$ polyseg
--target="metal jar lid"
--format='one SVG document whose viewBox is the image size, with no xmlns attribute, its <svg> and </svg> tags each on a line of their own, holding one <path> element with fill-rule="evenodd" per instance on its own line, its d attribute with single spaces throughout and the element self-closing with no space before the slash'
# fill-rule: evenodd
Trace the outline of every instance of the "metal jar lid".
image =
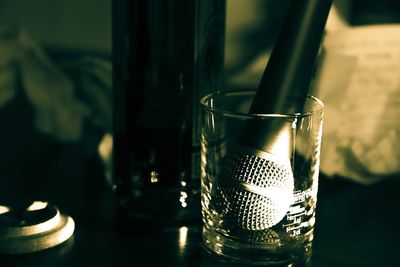
<svg viewBox="0 0 400 267">
<path fill-rule="evenodd" d="M 35 252 L 59 245 L 70 238 L 74 232 L 75 224 L 72 218 L 61 213 L 58 208 L 46 202 L 40 201 L 21 201 L 23 202 L 0 204 L 0 254 L 18 254 Z"/>
</svg>

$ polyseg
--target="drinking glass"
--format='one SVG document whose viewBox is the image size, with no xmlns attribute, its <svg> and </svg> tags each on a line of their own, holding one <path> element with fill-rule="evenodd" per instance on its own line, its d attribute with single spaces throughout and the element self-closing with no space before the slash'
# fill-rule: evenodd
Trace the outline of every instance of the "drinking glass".
<svg viewBox="0 0 400 267">
<path fill-rule="evenodd" d="M 308 96 L 302 110 L 295 110 L 289 114 L 253 114 L 249 112 L 255 93 L 254 91 L 229 91 L 210 94 L 201 99 L 202 116 L 201 139 L 201 194 L 203 233 L 203 243 L 208 250 L 229 259 L 246 263 L 260 263 L 292 266 L 307 264 L 310 260 L 316 211 L 323 114 L 323 102 L 312 96 Z"/>
</svg>

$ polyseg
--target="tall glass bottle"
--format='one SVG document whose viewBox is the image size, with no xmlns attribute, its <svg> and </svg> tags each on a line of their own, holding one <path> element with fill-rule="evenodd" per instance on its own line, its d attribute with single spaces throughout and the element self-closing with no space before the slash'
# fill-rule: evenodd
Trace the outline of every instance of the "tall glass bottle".
<svg viewBox="0 0 400 267">
<path fill-rule="evenodd" d="M 221 88 L 223 65 L 225 17 L 225 0 L 126 0 L 113 2 L 113 86 L 114 92 L 113 173 L 116 191 L 123 212 L 132 217 L 161 222 L 180 222 L 200 219 L 200 156 L 198 117 L 199 97 Z"/>
</svg>

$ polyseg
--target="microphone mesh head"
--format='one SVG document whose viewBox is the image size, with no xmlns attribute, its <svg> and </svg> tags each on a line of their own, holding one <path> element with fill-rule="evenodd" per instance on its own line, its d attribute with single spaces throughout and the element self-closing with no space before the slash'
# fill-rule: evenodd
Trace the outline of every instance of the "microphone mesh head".
<svg viewBox="0 0 400 267">
<path fill-rule="evenodd" d="M 274 245 L 279 244 L 281 241 L 280 237 L 277 232 L 271 229 L 267 229 L 258 231 L 246 230 L 242 230 L 235 232 L 233 234 L 241 240 L 242 240 L 253 243 L 257 243 L 265 245 L 265 244 Z"/>
<path fill-rule="evenodd" d="M 294 183 L 294 179 L 291 166 L 284 161 L 268 153 L 269 157 L 262 157 L 241 153 L 239 154 L 230 154 L 226 156 L 222 165 L 216 186 L 216 204 L 219 210 L 228 224 L 232 223 L 236 227 L 246 230 L 264 230 L 276 224 L 281 221 L 287 212 L 292 202 Z"/>
</svg>

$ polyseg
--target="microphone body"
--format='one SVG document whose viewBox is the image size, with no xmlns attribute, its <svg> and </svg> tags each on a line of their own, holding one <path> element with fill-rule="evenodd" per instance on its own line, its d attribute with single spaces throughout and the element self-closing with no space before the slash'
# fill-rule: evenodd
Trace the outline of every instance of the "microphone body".
<svg viewBox="0 0 400 267">
<path fill-rule="evenodd" d="M 293 196 L 295 184 L 291 160 L 293 158 L 296 127 L 296 114 L 301 113 L 303 110 L 322 37 L 332 0 L 293 0 L 286 19 L 265 70 L 249 111 L 255 117 L 246 122 L 237 141 L 237 150 L 228 152 L 224 158 L 214 191 L 216 198 L 216 208 L 223 217 L 226 223 L 239 230 L 252 231 L 265 230 L 279 223 L 285 216 L 293 202 Z"/>
</svg>

